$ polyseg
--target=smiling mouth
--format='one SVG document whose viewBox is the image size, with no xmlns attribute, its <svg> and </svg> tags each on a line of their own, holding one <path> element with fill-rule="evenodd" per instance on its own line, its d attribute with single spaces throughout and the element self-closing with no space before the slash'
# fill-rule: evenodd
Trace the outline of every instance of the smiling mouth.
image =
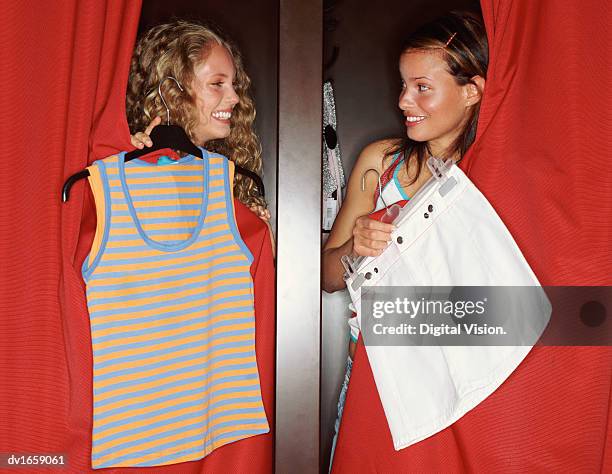
<svg viewBox="0 0 612 474">
<path fill-rule="evenodd" d="M 424 121 L 427 118 L 424 116 L 406 116 L 405 120 L 406 126 L 414 126 Z"/>
<path fill-rule="evenodd" d="M 225 122 L 229 122 L 233 113 L 230 111 L 216 111 L 211 114 L 212 117 L 218 120 Z"/>
<path fill-rule="evenodd" d="M 416 125 L 420 124 L 424 119 L 428 118 L 423 115 L 406 115 L 406 127 L 413 127 Z"/>
</svg>

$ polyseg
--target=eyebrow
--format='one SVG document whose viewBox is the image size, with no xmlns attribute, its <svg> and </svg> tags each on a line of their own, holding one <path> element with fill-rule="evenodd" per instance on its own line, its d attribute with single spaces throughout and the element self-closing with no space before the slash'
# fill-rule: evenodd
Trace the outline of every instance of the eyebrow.
<svg viewBox="0 0 612 474">
<path fill-rule="evenodd" d="M 423 79 L 432 80 L 429 77 L 425 76 L 421 76 L 417 77 L 411 77 L 407 79 L 411 81 L 416 80 Z"/>
</svg>

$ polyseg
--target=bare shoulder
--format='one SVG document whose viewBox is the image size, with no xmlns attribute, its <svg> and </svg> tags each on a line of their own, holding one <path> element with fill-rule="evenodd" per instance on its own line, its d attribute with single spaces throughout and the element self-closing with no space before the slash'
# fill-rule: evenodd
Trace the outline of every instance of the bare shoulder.
<svg viewBox="0 0 612 474">
<path fill-rule="evenodd" d="M 333 225 L 330 235 L 325 245 L 325 249 L 337 248 L 346 243 L 352 236 L 356 221 L 359 217 L 367 215 L 375 208 L 374 197 L 378 182 L 375 173 L 366 173 L 368 169 L 374 169 L 381 173 L 384 165 L 385 156 L 390 148 L 397 144 L 397 140 L 389 139 L 374 142 L 366 146 L 361 152 L 350 174 L 345 198 Z"/>
<path fill-rule="evenodd" d="M 388 151 L 397 145 L 399 139 L 389 138 L 376 141 L 365 146 L 359 156 L 355 165 L 355 169 L 365 170 L 366 169 L 373 168 L 381 172 L 387 167 L 386 158 Z"/>
</svg>

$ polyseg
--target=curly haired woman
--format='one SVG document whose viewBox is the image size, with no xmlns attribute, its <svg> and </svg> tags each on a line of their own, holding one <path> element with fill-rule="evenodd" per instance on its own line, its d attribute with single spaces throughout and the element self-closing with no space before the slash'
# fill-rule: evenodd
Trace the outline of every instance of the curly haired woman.
<svg viewBox="0 0 612 474">
<path fill-rule="evenodd" d="M 244 69 L 241 56 L 235 46 L 208 27 L 197 23 L 180 20 L 156 26 L 147 31 L 137 43 L 131 63 L 127 95 L 127 115 L 132 137 L 132 144 L 138 148 L 152 145 L 149 134 L 153 128 L 161 123 L 166 114 L 166 109 L 158 93 L 158 85 L 165 77 L 173 77 L 183 86 L 184 92 L 172 81 L 164 82 L 162 90 L 171 115 L 171 122 L 184 128 L 192 142 L 209 150 L 224 155 L 241 167 L 259 174 L 262 168 L 261 146 L 253 127 L 256 112 L 253 99 L 250 94 L 250 80 Z M 234 196 L 268 222 L 270 215 L 263 198 L 252 180 L 237 173 L 234 180 Z"/>
</svg>

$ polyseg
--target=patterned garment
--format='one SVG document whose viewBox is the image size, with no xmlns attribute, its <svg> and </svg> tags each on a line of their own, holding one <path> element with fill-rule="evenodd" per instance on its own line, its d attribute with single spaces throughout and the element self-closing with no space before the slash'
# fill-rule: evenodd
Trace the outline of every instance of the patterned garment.
<svg viewBox="0 0 612 474">
<path fill-rule="evenodd" d="M 322 162 L 323 184 L 323 194 L 324 198 L 331 197 L 332 193 L 345 186 L 345 179 L 342 162 L 341 151 L 339 144 L 336 139 L 336 145 L 334 149 L 334 154 L 330 161 L 330 151 L 327 141 L 323 139 L 323 157 Z M 323 86 L 323 129 L 330 125 L 333 129 L 335 133 L 337 129 L 336 116 L 336 111 L 333 86 L 330 81 L 326 81 Z"/>
<path fill-rule="evenodd" d="M 398 153 L 393 156 L 391 165 L 385 170 L 381 176 L 382 197 L 384 198 L 384 203 L 381 198 L 380 191 L 377 185 L 374 196 L 375 204 L 374 212 L 383 208 L 385 203 L 389 206 L 396 202 L 409 199 L 398 179 L 398 174 L 405 161 L 402 153 Z"/>
<path fill-rule="evenodd" d="M 88 168 L 98 216 L 98 225 L 91 252 L 83 264 L 93 348 L 93 407 L 92 468 L 124 466 L 156 466 L 200 459 L 224 444 L 269 431 L 261 397 L 254 342 L 253 283 L 249 272 L 252 256 L 237 231 L 232 198 L 233 164 L 224 157 L 203 151 L 203 161 L 189 155 L 176 161 L 160 160 L 158 166 L 138 159 L 125 163 L 123 153 L 96 162 Z"/>
</svg>

